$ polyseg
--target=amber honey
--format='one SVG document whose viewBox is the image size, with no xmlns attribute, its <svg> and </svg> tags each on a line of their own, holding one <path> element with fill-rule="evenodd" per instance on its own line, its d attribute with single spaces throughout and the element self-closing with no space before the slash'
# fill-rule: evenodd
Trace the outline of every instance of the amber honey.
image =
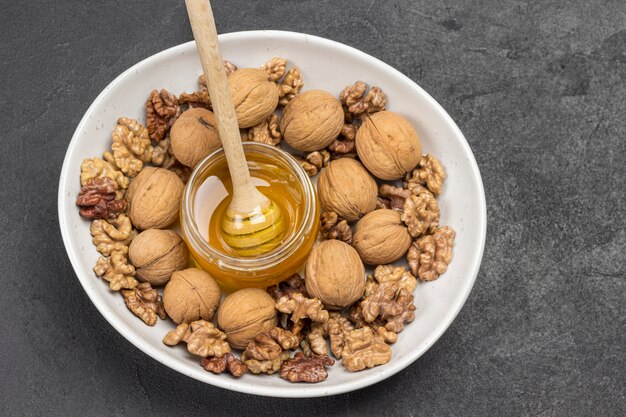
<svg viewBox="0 0 626 417">
<path fill-rule="evenodd" d="M 294 159 L 278 149 L 266 145 L 246 143 L 244 147 L 253 184 L 265 195 L 280 207 L 286 227 L 280 245 L 269 252 L 256 255 L 244 254 L 230 247 L 223 238 L 221 227 L 221 217 L 229 204 L 232 191 L 232 183 L 223 152 L 218 151 L 199 164 L 187 185 L 181 210 L 181 223 L 184 237 L 197 265 L 214 276 L 222 288 L 227 291 L 248 287 L 266 287 L 287 278 L 302 267 L 317 237 L 319 212 L 315 191 L 308 177 Z"/>
</svg>

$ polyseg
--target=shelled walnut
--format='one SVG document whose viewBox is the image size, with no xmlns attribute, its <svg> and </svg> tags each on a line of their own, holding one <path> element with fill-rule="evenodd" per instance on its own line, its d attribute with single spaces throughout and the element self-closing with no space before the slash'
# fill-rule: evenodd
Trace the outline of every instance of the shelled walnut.
<svg viewBox="0 0 626 417">
<path fill-rule="evenodd" d="M 107 220 L 101 219 L 93 221 L 90 228 L 92 236 L 92 241 L 98 251 L 102 254 L 108 256 L 115 252 L 122 252 L 125 256 L 128 252 L 128 246 L 136 234 L 132 227 L 129 217 L 124 214 L 120 214 L 116 219 Z"/>
<path fill-rule="evenodd" d="M 279 57 L 274 57 L 260 67 L 267 75 L 269 80 L 275 82 L 279 81 L 285 74 L 286 70 L 287 60 Z"/>
<path fill-rule="evenodd" d="M 120 186 L 116 192 L 116 198 L 121 199 L 125 190 L 129 184 L 129 179 L 120 171 L 119 171 L 115 165 L 99 158 L 87 158 L 81 164 L 81 171 L 80 178 L 81 186 L 85 186 L 89 180 L 99 178 L 107 177 L 112 179 Z"/>
<path fill-rule="evenodd" d="M 129 264 L 126 254 L 121 251 L 114 251 L 107 257 L 99 257 L 96 264 L 93 269 L 96 276 L 101 277 L 107 281 L 111 290 L 115 291 L 119 291 L 122 289 L 133 289 L 138 285 L 138 281 L 134 278 L 135 270 L 133 266 Z"/>
<path fill-rule="evenodd" d="M 105 152 L 104 159 L 111 163 L 116 165 L 124 174 L 130 177 L 135 177 L 142 169 L 144 164 L 151 161 L 153 149 L 151 143 L 148 131 L 143 125 L 136 120 L 124 117 L 119 118 L 112 135 L 112 152 Z"/>
<path fill-rule="evenodd" d="M 315 298 L 307 298 L 303 295 L 299 293 L 293 293 L 293 294 L 282 296 L 276 303 L 276 309 L 280 312 L 288 314 L 291 314 L 291 320 L 294 322 L 298 322 L 303 319 L 308 318 L 314 321 L 321 322 L 328 320 L 328 313 L 319 299 Z"/>
<path fill-rule="evenodd" d="M 299 69 L 295 67 L 289 69 L 283 79 L 279 87 L 279 103 L 281 106 L 285 106 L 299 94 L 304 85 L 301 73 Z"/>
<path fill-rule="evenodd" d="M 306 154 L 304 158 L 296 156 L 296 158 L 307 174 L 311 177 L 317 175 L 321 170 L 327 166 L 330 160 L 330 156 L 329 152 L 324 149 L 319 151 L 314 151 Z"/>
<path fill-rule="evenodd" d="M 164 139 L 172 125 L 181 113 L 179 102 L 177 97 L 164 89 L 159 90 L 161 91 L 153 90 L 145 103 L 146 113 L 146 122 L 147 130 L 151 139 L 157 142 Z"/>
<path fill-rule="evenodd" d="M 242 361 L 238 359 L 231 353 L 227 353 L 221 357 L 211 357 L 203 358 L 201 362 L 202 367 L 207 371 L 218 374 L 228 371 L 233 377 L 238 378 L 247 372 L 247 366 Z"/>
<path fill-rule="evenodd" d="M 211 323 L 205 320 L 198 320 L 190 323 L 181 323 L 173 330 L 168 332 L 163 339 L 163 343 L 169 346 L 173 346 L 178 344 L 182 341 L 187 344 L 187 349 L 191 354 L 203 357 L 221 357 L 230 352 L 231 348 L 226 341 L 226 335 Z"/>
<path fill-rule="evenodd" d="M 302 382 L 315 383 L 327 380 L 328 374 L 326 367 L 334 365 L 334 360 L 325 355 L 321 356 L 305 356 L 303 352 L 298 352 L 291 358 L 284 361 L 281 366 L 280 371 L 280 377 L 291 382 Z"/>
<path fill-rule="evenodd" d="M 282 136 L 279 128 L 277 113 L 273 113 L 259 124 L 250 128 L 247 132 L 247 136 L 246 140 L 267 144 L 272 146 L 276 146 L 281 142 Z"/>
<path fill-rule="evenodd" d="M 377 208 L 383 208 L 396 210 L 402 212 L 407 198 L 408 198 L 412 195 L 411 190 L 386 184 L 381 184 L 378 189 L 378 197 Z"/>
<path fill-rule="evenodd" d="M 338 157 L 344 155 L 350 154 L 355 152 L 355 145 L 356 133 L 358 130 L 358 126 L 354 124 L 350 124 L 344 123 L 344 124 L 337 139 L 329 145 L 328 149 L 331 153 L 333 157 Z"/>
<path fill-rule="evenodd" d="M 428 154 L 422 156 L 416 168 L 406 176 L 407 188 L 411 188 L 415 184 L 423 185 L 427 187 L 430 192 L 437 196 L 441 194 L 443 183 L 446 176 L 444 168 L 438 159 L 432 155 Z"/>
<path fill-rule="evenodd" d="M 404 207 L 401 216 L 402 221 L 406 224 L 409 234 L 414 238 L 426 233 L 433 233 L 439 224 L 440 214 L 440 210 L 437 202 L 432 193 L 423 187 L 413 187 L 413 194 L 405 200 Z"/>
<path fill-rule="evenodd" d="M 308 298 L 308 293 L 307 293 L 304 279 L 297 273 L 283 281 L 267 289 L 268 294 L 276 301 L 284 296 L 289 296 L 295 293 L 299 293 Z"/>
<path fill-rule="evenodd" d="M 346 220 L 340 219 L 336 213 L 331 211 L 332 212 L 325 212 L 320 215 L 320 230 L 322 235 L 327 239 L 336 239 L 350 244 L 352 240 L 352 231 Z"/>
<path fill-rule="evenodd" d="M 369 114 L 384 110 L 386 105 L 386 96 L 379 87 L 372 87 L 368 92 L 368 85 L 361 81 L 357 81 L 353 85 L 345 87 L 340 94 L 340 98 L 350 119 L 351 118 L 358 117 L 363 114 Z"/>
<path fill-rule="evenodd" d="M 114 180 L 106 176 L 104 177 L 88 179 L 81 189 L 76 201 L 76 205 L 80 207 L 79 214 L 83 217 L 89 219 L 110 219 L 115 218 L 126 209 L 126 200 L 122 199 L 116 199 L 118 189 L 119 189 L 118 183 Z"/>
<path fill-rule="evenodd" d="M 436 229 L 433 235 L 425 235 L 413 242 L 407 254 L 407 259 L 412 273 L 417 276 L 423 281 L 430 281 L 435 280 L 446 271 L 452 257 L 452 248 L 455 235 L 455 231 L 447 226 Z"/>
<path fill-rule="evenodd" d="M 371 368 L 375 366 L 384 364 L 390 361 L 392 354 L 391 348 L 385 343 L 382 337 L 374 333 L 372 329 L 368 327 L 364 327 L 360 329 L 354 330 L 347 334 L 345 341 L 345 345 L 342 356 L 342 365 L 349 371 L 359 371 L 366 368 Z"/>
<path fill-rule="evenodd" d="M 274 331 L 275 327 L 272 331 L 259 333 L 248 343 L 241 357 L 243 362 L 247 365 L 249 370 L 253 373 L 265 373 L 272 374 L 279 370 L 283 361 L 290 357 L 288 350 L 296 348 L 298 343 L 292 343 L 286 344 L 278 339 L 278 336 L 285 334 Z M 291 343 L 294 339 L 289 337 Z M 280 332 L 285 332 L 281 328 Z"/>
<path fill-rule="evenodd" d="M 157 321 L 157 316 L 164 320 L 168 317 L 163 307 L 162 298 L 155 289 L 151 287 L 150 283 L 146 282 L 138 285 L 134 289 L 122 290 L 121 292 L 128 308 L 145 323 L 150 326 L 154 326 Z"/>
</svg>

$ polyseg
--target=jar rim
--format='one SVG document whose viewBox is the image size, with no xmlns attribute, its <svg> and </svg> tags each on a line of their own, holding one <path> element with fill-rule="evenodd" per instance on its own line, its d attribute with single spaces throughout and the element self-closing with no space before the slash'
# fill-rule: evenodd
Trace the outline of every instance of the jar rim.
<svg viewBox="0 0 626 417">
<path fill-rule="evenodd" d="M 297 177 L 303 189 L 305 209 L 302 222 L 286 242 L 268 254 L 254 257 L 238 257 L 221 252 L 214 248 L 200 234 L 194 218 L 193 210 L 195 193 L 194 184 L 216 158 L 225 154 L 222 147 L 207 156 L 196 165 L 185 187 L 181 204 L 181 225 L 184 233 L 188 238 L 188 244 L 193 245 L 199 255 L 217 261 L 219 267 L 239 271 L 259 270 L 271 267 L 293 254 L 304 241 L 304 236 L 313 226 L 316 203 L 316 196 L 315 189 L 309 177 L 303 168 L 293 156 L 278 147 L 256 142 L 242 142 L 244 152 L 253 151 L 279 158 L 286 164 Z"/>
</svg>

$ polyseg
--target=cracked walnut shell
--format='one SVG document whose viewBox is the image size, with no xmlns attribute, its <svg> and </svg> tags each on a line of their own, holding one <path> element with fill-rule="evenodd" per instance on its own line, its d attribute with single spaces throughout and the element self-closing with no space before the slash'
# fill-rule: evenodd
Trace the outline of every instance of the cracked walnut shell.
<svg viewBox="0 0 626 417">
<path fill-rule="evenodd" d="M 167 227 L 177 220 L 184 186 L 180 178 L 172 171 L 162 168 L 147 167 L 131 182 L 126 193 L 128 206 L 127 211 L 132 222 L 136 227 L 143 230 L 150 229 L 159 229 Z"/>
<path fill-rule="evenodd" d="M 279 95 L 279 90 L 276 84 L 268 79 L 268 75 L 262 69 L 248 68 L 244 68 L 236 71 L 228 77 L 228 82 L 238 122 L 240 128 L 249 128 L 259 124 L 273 113 L 278 105 Z"/>
<path fill-rule="evenodd" d="M 134 289 L 124 290 L 121 291 L 127 306 L 132 312 L 149 326 L 154 326 L 157 321 L 157 316 L 164 320 L 168 317 L 163 307 L 162 298 L 157 291 L 151 287 L 150 283 L 145 282 L 138 285 Z"/>
<path fill-rule="evenodd" d="M 217 315 L 217 321 L 220 328 L 226 333 L 229 343 L 234 347 L 238 349 L 244 349 L 251 340 L 260 333 L 267 331 L 276 326 L 277 320 L 277 315 L 274 301 L 264 290 L 256 288 L 246 288 L 232 293 L 226 297 L 220 306 Z"/>
<path fill-rule="evenodd" d="M 156 286 L 163 285 L 167 283 L 174 272 L 184 269 L 187 265 L 189 261 L 189 253 L 186 244 L 178 234 L 172 230 L 150 229 L 142 232 L 133 239 L 129 247 L 129 259 L 136 269 L 136 274 L 142 281 L 146 281 Z"/>
<path fill-rule="evenodd" d="M 356 225 L 353 231 L 353 239 L 352 244 L 365 264 L 374 265 L 386 264 L 391 263 L 402 257 L 406 252 L 411 244 L 412 240 L 407 228 L 402 224 L 400 212 L 388 209 L 379 209 L 366 214 Z"/>
<path fill-rule="evenodd" d="M 356 135 L 356 143 L 357 153 L 362 162 L 373 175 L 384 180 L 395 180 L 403 177 L 416 166 L 421 158 L 421 142 L 416 132 L 409 122 L 399 114 L 387 111 L 382 111 L 364 117 L 363 122 Z"/>
<path fill-rule="evenodd" d="M 425 235 L 413 242 L 407 254 L 407 259 L 412 273 L 417 276 L 423 281 L 430 281 L 435 280 L 446 271 L 452 257 L 452 248 L 455 235 L 455 231 L 447 226 L 436 229 L 433 235 Z"/>
<path fill-rule="evenodd" d="M 187 167 L 193 168 L 203 159 L 211 153 L 221 147 L 221 143 L 217 128 L 217 123 L 214 114 L 209 110 L 202 108 L 193 108 L 184 112 L 176 121 L 173 125 L 170 134 L 171 146 L 172 152 L 177 160 Z"/>
<path fill-rule="evenodd" d="M 365 286 L 365 269 L 357 251 L 347 243 L 337 240 L 326 240 L 316 245 L 311 252 L 307 261 L 305 281 L 307 290 L 312 297 L 316 297 L 323 302 L 328 309 L 341 309 L 349 306 L 362 297 Z"/>
<path fill-rule="evenodd" d="M 175 323 L 191 322 L 198 319 L 211 320 L 220 302 L 220 290 L 216 282 L 211 275 L 201 269 L 193 268 L 189 268 L 181 271 L 174 272 L 164 291 L 164 306 L 167 313 Z"/>
<path fill-rule="evenodd" d="M 309 90 L 297 96 L 287 104 L 283 111 L 280 123 L 280 129 L 286 142 L 295 149 L 308 152 L 322 149 L 333 143 L 343 128 L 343 112 L 340 102 L 328 92 L 321 90 Z"/>
<path fill-rule="evenodd" d="M 363 328 L 351 331 L 346 337 L 342 357 L 342 365 L 349 371 L 358 371 L 380 365 L 384 364 L 390 361 L 392 354 L 391 348 L 386 344 L 381 336 L 374 333 L 372 329 L 368 327 Z"/>
<path fill-rule="evenodd" d="M 322 210 L 328 212 L 335 212 L 340 217 L 350 222 L 357 220 L 376 208 L 378 190 L 376 182 L 361 163 L 353 159 L 347 158 L 342 158 L 330 162 L 328 166 L 322 172 L 318 180 L 318 194 Z"/>
</svg>

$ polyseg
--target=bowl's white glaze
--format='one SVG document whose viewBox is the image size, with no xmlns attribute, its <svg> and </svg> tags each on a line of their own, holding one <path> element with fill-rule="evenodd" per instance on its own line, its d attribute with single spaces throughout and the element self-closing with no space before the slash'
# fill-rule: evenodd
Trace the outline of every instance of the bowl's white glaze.
<svg viewBox="0 0 626 417">
<path fill-rule="evenodd" d="M 477 165 L 465 138 L 452 119 L 436 101 L 406 76 L 384 63 L 360 51 L 336 42 L 304 34 L 278 31 L 252 31 L 220 35 L 223 56 L 241 67 L 257 67 L 273 56 L 285 57 L 301 69 L 306 89 L 321 88 L 338 95 L 342 88 L 358 79 L 381 87 L 389 99 L 389 109 L 402 114 L 413 124 L 422 139 L 424 153 L 433 153 L 442 160 L 448 175 L 442 196 L 438 199 L 442 213 L 441 224 L 453 227 L 457 232 L 452 262 L 447 272 L 437 281 L 419 285 L 415 292 L 416 318 L 399 336 L 398 342 L 392 346 L 394 359 L 388 364 L 357 373 L 346 372 L 340 364 L 330 368 L 328 380 L 318 384 L 291 384 L 275 376 L 246 375 L 238 380 L 226 375 L 214 375 L 203 370 L 197 357 L 193 357 L 182 347 L 169 348 L 161 342 L 162 336 L 174 326 L 171 322 L 161 321 L 154 327 L 148 327 L 128 311 L 121 296 L 110 291 L 106 283 L 95 277 L 92 270 L 98 255 L 91 242 L 88 222 L 79 217 L 75 199 L 80 188 L 79 179 L 80 165 L 83 159 L 101 155 L 110 145 L 112 131 L 118 117 L 125 116 L 144 120 L 144 103 L 151 90 L 165 88 L 175 93 L 195 91 L 201 69 L 193 41 L 174 47 L 146 59 L 124 72 L 106 87 L 89 108 L 77 128 L 67 150 L 59 183 L 58 206 L 61 232 L 70 260 L 81 283 L 93 303 L 114 328 L 133 344 L 150 356 L 173 369 L 196 379 L 219 387 L 251 394 L 282 397 L 310 397 L 332 395 L 359 389 L 383 380 L 405 368 L 422 355 L 445 331 L 459 312 L 470 292 L 479 270 L 486 236 L 486 207 L 483 186 Z"/>
</svg>

